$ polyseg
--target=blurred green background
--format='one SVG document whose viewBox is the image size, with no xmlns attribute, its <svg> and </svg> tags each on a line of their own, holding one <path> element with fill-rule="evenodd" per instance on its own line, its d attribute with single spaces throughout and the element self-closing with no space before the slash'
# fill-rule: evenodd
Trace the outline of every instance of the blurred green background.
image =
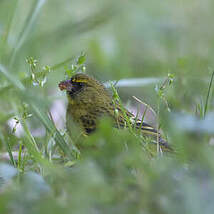
<svg viewBox="0 0 214 214">
<path fill-rule="evenodd" d="M 131 1 L 121 0 L 115 1 L 87 0 L 0 0 L 0 179 L 0 213 L 132 213 L 212 213 L 214 192 L 213 143 L 214 124 L 212 75 L 214 64 L 214 28 L 212 27 L 214 7 L 214 0 L 179 0 L 151 1 L 141 0 Z M 58 90 L 58 83 L 66 78 L 65 71 L 69 71 L 83 52 L 86 53 L 86 72 L 102 82 L 113 80 L 119 81 L 117 89 L 125 105 L 136 111 L 136 102 L 131 96 L 135 96 L 147 103 L 157 112 L 161 127 L 176 151 L 174 155 L 158 155 L 151 157 L 141 139 L 137 138 L 127 131 L 114 132 L 108 122 L 104 123 L 93 137 L 82 141 L 90 147 L 80 154 L 75 150 L 74 142 L 65 133 L 65 121 L 66 95 Z M 173 83 L 159 94 L 154 88 L 159 88 L 169 74 L 174 77 Z M 94 150 L 89 145 L 100 145 Z M 120 81 L 125 79 L 125 84 L 120 86 Z M 39 86 L 36 81 L 45 83 Z M 167 110 L 166 101 L 171 111 Z"/>
<path fill-rule="evenodd" d="M 102 81 L 134 77 L 165 77 L 169 71 L 176 75 L 178 87 L 187 93 L 181 95 L 174 101 L 182 105 L 180 100 L 192 101 L 193 97 L 204 90 L 204 85 L 199 83 L 202 79 L 206 82 L 209 75 L 208 68 L 213 66 L 213 40 L 214 30 L 211 26 L 213 2 L 208 0 L 204 1 L 166 1 L 160 2 L 134 1 L 89 1 L 16 1 L 12 2 L 1 0 L 1 23 L 0 27 L 1 37 L 1 61 L 4 65 L 8 65 L 12 74 L 19 78 L 29 75 L 29 67 L 25 62 L 26 57 L 31 56 L 38 60 L 41 65 L 54 65 L 70 57 L 78 56 L 83 51 L 87 53 L 87 72 Z M 131 89 L 122 93 L 131 95 L 136 94 L 149 103 L 155 102 L 150 98 L 155 96 L 153 86 L 148 86 L 148 90 Z M 54 88 L 59 81 L 64 78 L 64 65 L 59 70 L 50 75 L 47 87 Z M 193 82 L 192 87 L 188 86 Z"/>
</svg>

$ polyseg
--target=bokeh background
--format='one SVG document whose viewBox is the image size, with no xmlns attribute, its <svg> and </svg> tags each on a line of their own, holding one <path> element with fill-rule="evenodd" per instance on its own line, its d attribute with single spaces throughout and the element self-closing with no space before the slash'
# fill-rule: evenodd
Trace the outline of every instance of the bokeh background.
<svg viewBox="0 0 214 214">
<path fill-rule="evenodd" d="M 213 182 L 213 137 L 214 129 L 212 75 L 214 64 L 214 31 L 213 24 L 214 0 L 174 0 L 154 1 L 138 0 L 134 1 L 120 0 L 115 1 L 87 0 L 0 0 L 0 148 L 1 154 L 0 175 L 0 211 L 7 213 L 45 213 L 49 212 L 82 213 L 212 213 L 213 207 L 212 199 L 214 195 Z M 135 113 L 138 105 L 141 110 L 146 108 L 131 97 L 134 96 L 147 103 L 158 113 L 157 118 L 150 114 L 146 118 L 156 125 L 157 119 L 170 142 L 179 151 L 174 157 L 147 157 L 146 152 L 138 147 L 135 138 L 128 132 L 113 134 L 107 122 L 93 139 L 85 140 L 93 144 L 99 143 L 101 147 L 95 152 L 90 150 L 79 159 L 72 158 L 67 151 L 74 152 L 73 148 L 65 146 L 69 144 L 64 135 L 65 125 L 66 95 L 58 90 L 58 83 L 66 78 L 66 71 L 71 70 L 81 53 L 86 53 L 84 65 L 88 74 L 105 83 L 110 80 L 119 81 L 117 89 L 124 104 Z M 175 80 L 160 93 L 156 91 L 170 75 Z M 39 80 L 44 81 L 44 85 L 40 86 L 31 80 L 32 72 Z M 32 63 L 26 62 L 30 56 L 36 63 L 36 67 L 32 71 Z M 124 142 L 130 146 L 129 150 L 122 149 Z M 122 79 L 124 84 L 120 85 Z"/>
</svg>

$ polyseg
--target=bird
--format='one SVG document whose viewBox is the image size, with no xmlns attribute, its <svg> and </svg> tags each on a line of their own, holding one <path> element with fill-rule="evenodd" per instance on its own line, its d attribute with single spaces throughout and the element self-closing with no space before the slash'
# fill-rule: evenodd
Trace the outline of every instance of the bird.
<svg viewBox="0 0 214 214">
<path fill-rule="evenodd" d="M 154 142 L 159 144 L 161 150 L 166 151 L 172 150 L 168 143 L 155 128 L 148 124 L 138 119 L 136 119 L 134 115 L 125 108 L 121 106 L 119 102 L 114 100 L 112 96 L 105 86 L 100 82 L 94 78 L 84 73 L 76 73 L 70 78 L 66 80 L 60 82 L 58 86 L 61 91 L 65 90 L 67 95 L 68 102 L 66 114 L 66 126 L 69 130 L 70 122 L 71 120 L 81 128 L 86 135 L 89 135 L 95 131 L 101 118 L 106 116 L 111 118 L 113 122 L 114 127 L 122 129 L 127 127 L 127 118 L 129 119 L 128 123 L 131 123 L 131 126 L 134 127 L 142 132 L 142 135 L 151 136 L 154 138 Z"/>
</svg>

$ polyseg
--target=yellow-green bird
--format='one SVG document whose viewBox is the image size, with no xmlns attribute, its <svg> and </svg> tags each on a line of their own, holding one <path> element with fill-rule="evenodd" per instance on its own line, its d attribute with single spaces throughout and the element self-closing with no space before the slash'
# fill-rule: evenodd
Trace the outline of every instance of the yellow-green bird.
<svg viewBox="0 0 214 214">
<path fill-rule="evenodd" d="M 84 130 L 85 134 L 89 134 L 95 131 L 100 118 L 106 116 L 112 118 L 114 122 L 115 127 L 120 128 L 127 127 L 127 118 L 129 118 L 133 126 L 134 126 L 138 129 L 141 129 L 143 134 L 152 136 L 159 141 L 160 148 L 165 151 L 167 150 L 171 150 L 168 144 L 154 128 L 148 124 L 139 120 L 135 120 L 135 116 L 126 109 L 121 109 L 121 106 L 116 102 L 115 102 L 110 94 L 103 84 L 102 84 L 93 78 L 89 76 L 84 73 L 77 73 L 67 80 L 63 81 L 59 83 L 59 88 L 62 90 L 66 90 L 67 94 L 68 102 L 66 117 L 67 121 L 71 119 L 76 123 Z M 67 122 L 67 128 L 69 129 L 70 124 Z"/>
</svg>

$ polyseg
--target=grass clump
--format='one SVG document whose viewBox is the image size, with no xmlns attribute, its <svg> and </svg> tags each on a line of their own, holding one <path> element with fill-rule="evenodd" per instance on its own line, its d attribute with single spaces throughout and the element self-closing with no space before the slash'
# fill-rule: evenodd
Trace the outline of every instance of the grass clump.
<svg viewBox="0 0 214 214">
<path fill-rule="evenodd" d="M 213 112 L 213 69 L 206 69 L 213 66 L 213 57 L 212 41 L 214 30 L 209 27 L 213 9 L 211 0 L 197 4 L 192 0 L 181 5 L 179 1 L 172 2 L 168 0 L 163 3 L 155 5 L 145 1 L 132 3 L 116 2 L 111 0 L 106 4 L 101 4 L 97 0 L 93 2 L 61 1 L 31 1 L 23 0 L 12 3 L 8 1 L 0 1 L 0 151 L 0 213 L 134 213 L 180 213 L 197 214 L 213 212 L 214 183 L 213 152 L 214 134 L 213 123 L 214 119 Z M 132 105 L 131 111 L 136 111 L 139 118 L 145 121 L 152 118 L 153 111 L 150 106 L 157 112 L 157 129 L 165 133 L 175 152 L 170 155 L 160 155 L 158 145 L 154 145 L 155 150 L 149 147 L 151 140 L 139 135 L 127 117 L 127 129 L 113 129 L 111 123 L 108 119 L 101 121 L 97 132 L 91 136 L 76 140 L 84 150 L 79 151 L 76 144 L 65 131 L 65 114 L 66 104 L 65 97 L 59 92 L 57 85 L 64 77 L 65 71 L 68 78 L 78 71 L 85 72 L 86 64 L 88 73 L 101 81 L 125 79 L 127 84 L 118 85 L 117 91 L 112 85 L 114 101 L 119 103 L 123 109 L 123 103 Z M 144 84 L 141 86 L 133 84 L 133 78 L 142 78 Z M 140 100 L 138 109 L 131 98 L 134 94 Z M 154 80 L 162 83 L 155 88 Z M 85 53 L 78 54 L 82 50 L 87 51 L 87 62 Z"/>
</svg>

